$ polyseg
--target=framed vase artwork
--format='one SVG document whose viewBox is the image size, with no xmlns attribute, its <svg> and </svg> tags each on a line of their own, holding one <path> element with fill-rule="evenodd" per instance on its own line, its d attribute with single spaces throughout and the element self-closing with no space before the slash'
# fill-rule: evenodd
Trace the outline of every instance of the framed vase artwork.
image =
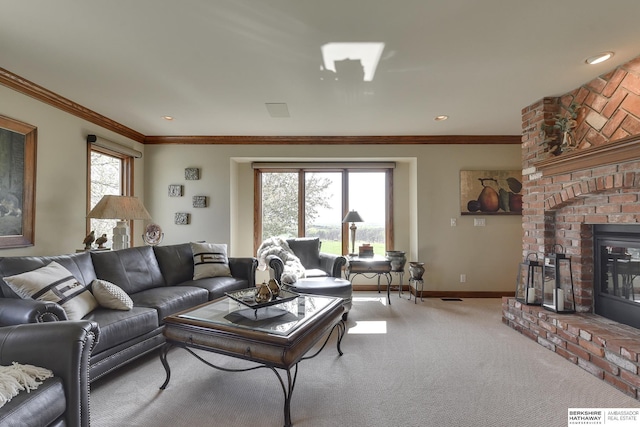
<svg viewBox="0 0 640 427">
<path fill-rule="evenodd" d="M 33 246 L 34 240 L 35 189 L 36 173 L 36 142 L 37 130 L 34 126 L 5 117 L 0 116 L 0 248 L 11 248 Z"/>
<path fill-rule="evenodd" d="M 461 215 L 522 215 L 522 177 L 521 170 L 461 170 L 460 175 L 460 209 Z"/>
</svg>

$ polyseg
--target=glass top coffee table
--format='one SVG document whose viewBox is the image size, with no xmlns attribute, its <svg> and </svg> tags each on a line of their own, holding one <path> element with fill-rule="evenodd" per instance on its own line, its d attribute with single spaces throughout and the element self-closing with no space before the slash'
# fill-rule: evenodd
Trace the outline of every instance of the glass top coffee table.
<svg viewBox="0 0 640 427">
<path fill-rule="evenodd" d="M 323 350 L 332 334 L 337 331 L 337 348 L 339 355 L 343 355 L 340 345 L 346 329 L 342 317 L 343 309 L 341 298 L 312 295 L 300 295 L 283 302 L 259 308 L 250 307 L 237 298 L 224 297 L 164 318 L 166 343 L 159 354 L 166 373 L 166 378 L 160 389 L 166 389 L 170 379 L 170 369 L 167 357 L 168 350 L 174 346 L 183 348 L 207 365 L 223 371 L 242 372 L 268 367 L 276 374 L 285 395 L 284 410 L 285 427 L 291 426 L 290 403 L 297 376 L 298 365 L 300 361 L 313 358 Z M 222 368 L 209 362 L 191 349 L 200 349 L 257 363 L 246 369 L 232 369 Z M 324 338 L 324 342 L 317 351 L 309 356 L 305 354 Z M 286 384 L 281 374 L 276 368 L 286 371 Z"/>
</svg>

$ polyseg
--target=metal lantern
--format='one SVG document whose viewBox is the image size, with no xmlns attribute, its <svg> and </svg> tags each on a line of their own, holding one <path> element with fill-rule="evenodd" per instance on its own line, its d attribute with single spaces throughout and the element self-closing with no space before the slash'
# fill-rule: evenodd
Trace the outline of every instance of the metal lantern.
<svg viewBox="0 0 640 427">
<path fill-rule="evenodd" d="M 564 250 L 561 245 L 555 245 L 552 252 L 545 255 L 543 270 L 544 281 L 543 296 L 543 306 L 545 309 L 559 313 L 571 313 L 575 312 L 575 300 L 573 280 L 572 274 L 571 259 L 561 252 L 556 252 L 554 248 L 559 247 L 562 252 Z"/>
<path fill-rule="evenodd" d="M 523 262 L 519 264 L 519 268 L 516 286 L 516 300 L 527 305 L 541 305 L 543 276 L 543 265 L 539 262 L 537 253 L 529 253 Z"/>
</svg>

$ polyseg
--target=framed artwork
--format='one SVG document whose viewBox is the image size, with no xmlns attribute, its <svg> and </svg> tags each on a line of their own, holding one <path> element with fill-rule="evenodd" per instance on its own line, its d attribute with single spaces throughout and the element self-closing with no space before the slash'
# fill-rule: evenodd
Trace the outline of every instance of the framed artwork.
<svg viewBox="0 0 640 427">
<path fill-rule="evenodd" d="M 200 179 L 200 175 L 199 170 L 198 168 L 186 168 L 185 171 L 185 179 L 188 180 L 198 180 Z"/>
<path fill-rule="evenodd" d="M 460 174 L 460 210 L 462 215 L 522 215 L 522 177 L 521 170 L 462 170 Z"/>
<path fill-rule="evenodd" d="M 178 225 L 188 225 L 189 223 L 189 213 L 175 213 L 174 222 Z"/>
<path fill-rule="evenodd" d="M 32 246 L 34 241 L 35 191 L 36 167 L 36 142 L 37 132 L 36 127 L 0 115 L 0 248 L 10 248 Z"/>
<path fill-rule="evenodd" d="M 205 208 L 206 206 L 206 196 L 193 196 L 192 203 L 194 208 Z"/>
<path fill-rule="evenodd" d="M 169 185 L 168 189 L 168 193 L 169 197 L 181 197 L 183 193 L 182 190 L 182 185 Z"/>
</svg>

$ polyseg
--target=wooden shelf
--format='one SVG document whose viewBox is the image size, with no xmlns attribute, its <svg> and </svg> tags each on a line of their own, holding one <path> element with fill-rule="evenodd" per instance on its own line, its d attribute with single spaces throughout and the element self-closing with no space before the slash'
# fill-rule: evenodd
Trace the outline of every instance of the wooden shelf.
<svg viewBox="0 0 640 427">
<path fill-rule="evenodd" d="M 534 164 L 537 170 L 542 172 L 544 176 L 556 175 L 608 165 L 627 162 L 640 159 L 640 136 L 636 135 L 608 143 L 602 145 L 574 151 L 545 159 Z"/>
</svg>

